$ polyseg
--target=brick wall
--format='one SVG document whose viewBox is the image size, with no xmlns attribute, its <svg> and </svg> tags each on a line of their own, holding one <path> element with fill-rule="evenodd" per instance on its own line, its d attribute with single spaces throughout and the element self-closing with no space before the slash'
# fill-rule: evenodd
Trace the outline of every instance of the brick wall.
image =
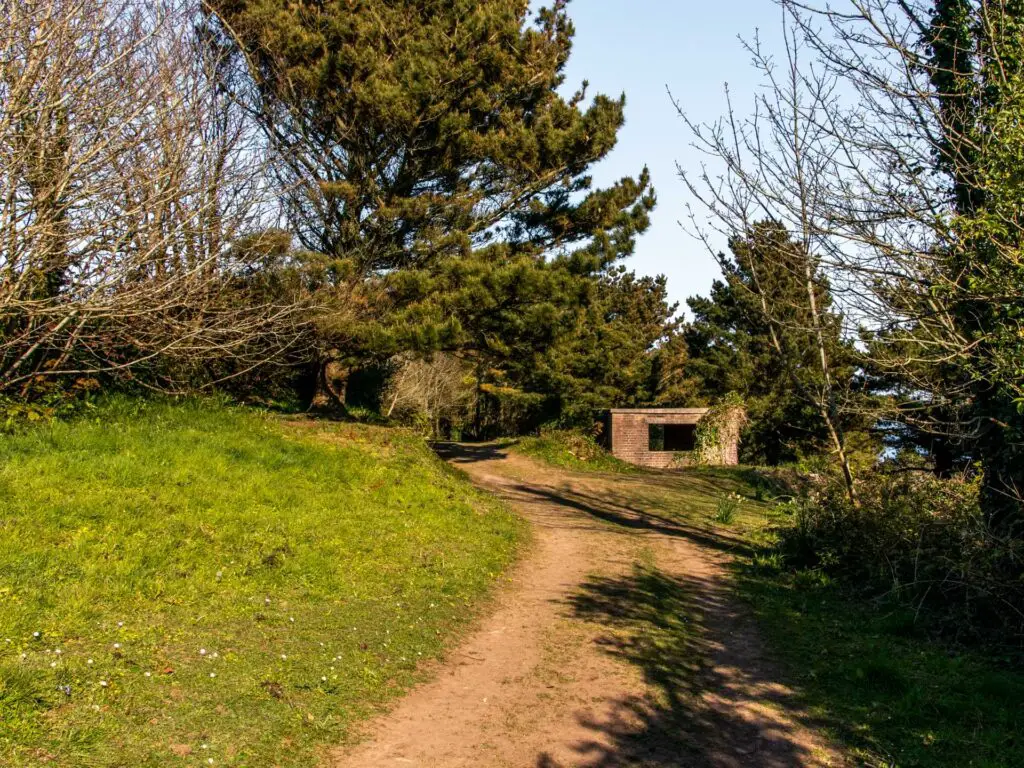
<svg viewBox="0 0 1024 768">
<path fill-rule="evenodd" d="M 606 439 L 614 456 L 629 463 L 652 468 L 667 468 L 685 466 L 691 462 L 691 454 L 668 451 L 653 452 L 649 450 L 649 424 L 696 424 L 708 409 L 617 409 L 611 411 L 606 422 L 608 432 Z M 723 455 L 726 464 L 737 464 L 738 447 L 734 444 L 724 447 Z"/>
</svg>

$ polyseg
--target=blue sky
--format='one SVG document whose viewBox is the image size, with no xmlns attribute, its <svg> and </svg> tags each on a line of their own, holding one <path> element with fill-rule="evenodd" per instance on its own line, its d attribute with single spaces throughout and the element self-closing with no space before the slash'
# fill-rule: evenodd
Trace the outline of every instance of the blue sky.
<svg viewBox="0 0 1024 768">
<path fill-rule="evenodd" d="M 575 0 L 568 6 L 577 31 L 568 67 L 566 89 L 574 90 L 584 78 L 590 81 L 590 95 L 600 92 L 615 96 L 625 91 L 627 98 L 626 123 L 614 152 L 594 169 L 595 181 L 600 184 L 638 173 L 645 164 L 650 168 L 659 199 L 650 230 L 639 239 L 630 267 L 643 274 L 667 274 L 670 295 L 681 303 L 689 296 L 706 292 L 720 272 L 703 245 L 681 230 L 678 222 L 686 217 L 687 190 L 676 173 L 676 163 L 689 170 L 699 170 L 702 156 L 690 146 L 690 139 L 665 90 L 669 88 L 692 119 L 713 122 L 725 109 L 724 85 L 728 83 L 738 109 L 746 110 L 759 82 L 737 36 L 751 37 L 758 28 L 765 43 L 778 36 L 781 14 L 773 0 Z"/>
</svg>

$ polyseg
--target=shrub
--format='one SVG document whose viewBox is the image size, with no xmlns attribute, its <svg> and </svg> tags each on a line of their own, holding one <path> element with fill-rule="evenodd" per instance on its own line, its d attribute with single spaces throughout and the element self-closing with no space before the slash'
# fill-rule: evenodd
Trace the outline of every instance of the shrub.
<svg viewBox="0 0 1024 768">
<path fill-rule="evenodd" d="M 741 433 L 747 422 L 746 407 L 741 397 L 735 393 L 728 393 L 720 403 L 711 408 L 698 423 L 696 429 L 696 446 L 694 452 L 695 463 L 702 465 L 730 464 L 730 450 L 739 443 Z"/>
<path fill-rule="evenodd" d="M 825 479 L 811 491 L 786 504 L 793 514 L 793 525 L 782 533 L 781 548 L 790 567 L 820 570 L 872 596 L 906 602 L 939 627 L 960 636 L 994 629 L 1013 636 L 1024 635 L 1024 571 L 1021 567 L 1024 548 L 1019 540 L 995 535 L 987 525 L 978 505 L 979 481 L 939 480 L 930 475 L 890 474 L 876 469 L 862 481 L 860 507 L 851 506 L 840 483 Z"/>
</svg>

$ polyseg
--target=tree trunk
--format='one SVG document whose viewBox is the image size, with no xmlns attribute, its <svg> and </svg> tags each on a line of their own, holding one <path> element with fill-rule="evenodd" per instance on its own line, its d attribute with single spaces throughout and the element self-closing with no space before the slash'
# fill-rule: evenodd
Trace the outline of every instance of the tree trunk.
<svg viewBox="0 0 1024 768">
<path fill-rule="evenodd" d="M 311 403 L 310 410 L 327 412 L 336 412 L 342 415 L 347 415 L 347 409 L 345 399 L 345 391 L 350 371 L 336 359 L 332 357 L 328 357 L 320 362 L 316 380 L 316 385 L 313 398 Z"/>
</svg>

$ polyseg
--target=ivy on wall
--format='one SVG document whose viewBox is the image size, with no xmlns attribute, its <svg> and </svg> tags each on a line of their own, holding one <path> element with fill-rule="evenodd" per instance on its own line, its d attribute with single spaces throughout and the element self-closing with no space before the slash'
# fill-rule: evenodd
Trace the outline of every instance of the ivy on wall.
<svg viewBox="0 0 1024 768">
<path fill-rule="evenodd" d="M 738 443 L 741 431 L 747 422 L 746 407 L 742 397 L 736 393 L 730 392 L 699 421 L 696 427 L 696 444 L 693 456 L 696 465 L 716 465 L 728 463 L 726 453 L 730 446 Z"/>
</svg>

